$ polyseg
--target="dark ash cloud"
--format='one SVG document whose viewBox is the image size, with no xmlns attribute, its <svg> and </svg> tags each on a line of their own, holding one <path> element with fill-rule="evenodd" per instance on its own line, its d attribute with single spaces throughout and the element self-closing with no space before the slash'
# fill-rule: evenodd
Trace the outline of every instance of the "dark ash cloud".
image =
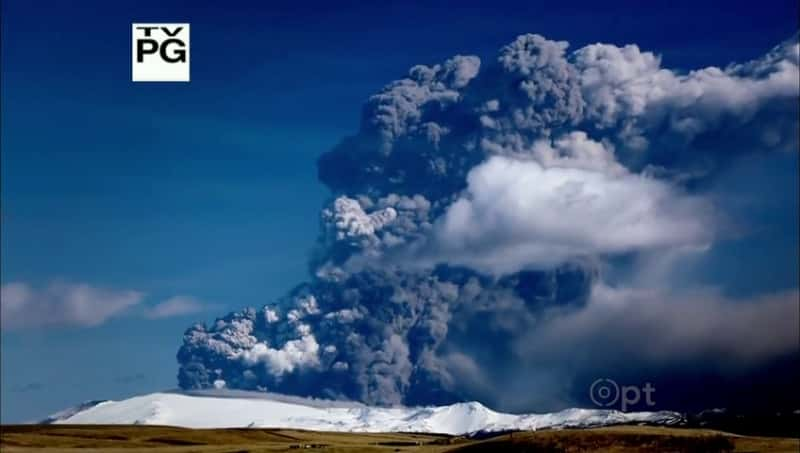
<svg viewBox="0 0 800 453">
<path fill-rule="evenodd" d="M 181 388 L 229 387 L 358 400 L 376 404 L 427 404 L 474 398 L 501 409 L 550 408 L 576 401 L 571 385 L 602 370 L 618 346 L 626 351 L 625 369 L 642 370 L 656 363 L 662 373 L 692 362 L 704 372 L 716 366 L 746 374 L 754 365 L 793 354 L 796 291 L 741 303 L 722 296 L 609 285 L 602 274 L 615 257 L 698 254 L 712 246 L 726 226 L 707 187 L 737 157 L 798 150 L 798 42 L 795 36 L 755 61 L 683 73 L 662 67 L 659 56 L 636 47 L 595 44 L 569 52 L 568 43 L 523 34 L 486 62 L 474 56 L 457 56 L 434 66 L 417 66 L 373 96 L 364 105 L 360 130 L 319 158 L 319 177 L 333 192 L 321 215 L 321 230 L 310 265 L 311 278 L 283 298 L 258 309 L 249 308 L 188 329 L 178 355 Z M 654 335 L 653 348 L 639 343 L 644 335 Z M 659 269 L 641 269 L 643 275 Z"/>
</svg>

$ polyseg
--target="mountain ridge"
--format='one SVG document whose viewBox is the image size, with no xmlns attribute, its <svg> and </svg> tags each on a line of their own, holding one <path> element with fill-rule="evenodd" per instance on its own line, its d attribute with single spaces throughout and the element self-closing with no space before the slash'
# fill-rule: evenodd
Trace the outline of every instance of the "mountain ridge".
<svg viewBox="0 0 800 453">
<path fill-rule="evenodd" d="M 624 413 L 616 410 L 571 408 L 552 413 L 528 414 L 510 414 L 494 411 L 478 402 L 464 402 L 443 406 L 405 407 L 374 407 L 355 402 L 325 400 L 256 392 L 215 390 L 198 392 L 167 391 L 141 395 L 118 401 L 95 401 L 71 408 L 52 415 L 42 422 L 60 424 L 136 424 L 177 426 L 191 428 L 286 428 L 346 432 L 412 432 L 460 435 L 518 430 L 533 430 L 563 428 L 580 428 L 629 424 L 676 425 L 686 422 L 681 414 L 669 411 Z"/>
</svg>

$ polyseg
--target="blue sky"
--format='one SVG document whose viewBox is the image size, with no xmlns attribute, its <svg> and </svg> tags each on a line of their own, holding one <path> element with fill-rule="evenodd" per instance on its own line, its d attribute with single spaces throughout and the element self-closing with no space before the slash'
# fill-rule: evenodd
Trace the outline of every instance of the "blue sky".
<svg viewBox="0 0 800 453">
<path fill-rule="evenodd" d="M 177 295 L 190 295 L 214 310 L 155 320 L 136 311 L 94 327 L 25 328 L 2 332 L 2 422 L 28 421 L 87 399 L 114 398 L 175 386 L 175 356 L 183 330 L 195 321 L 210 320 L 219 313 L 273 300 L 305 278 L 308 256 L 318 231 L 318 210 L 329 194 L 316 178 L 316 158 L 358 128 L 361 106 L 367 97 L 417 64 L 431 64 L 458 53 L 489 55 L 520 33 L 533 32 L 569 41 L 574 48 L 599 41 L 620 45 L 631 43 L 662 54 L 665 67 L 689 69 L 756 58 L 797 30 L 797 4 L 789 1 L 733 2 L 550 2 L 429 3 L 426 7 L 410 4 L 224 2 L 86 1 L 73 2 L 6 0 L 2 2 L 1 223 L 2 284 L 21 281 L 38 287 L 58 280 L 146 292 L 143 305 L 151 306 Z M 130 82 L 130 22 L 191 22 L 192 37 L 191 84 Z M 728 264 L 715 267 L 709 278 L 734 282 L 740 270 L 729 257 L 739 254 L 767 257 L 782 264 L 736 289 L 741 292 L 797 287 L 797 223 L 791 211 L 761 229 L 762 241 L 742 242 L 709 259 Z M 755 180 L 766 181 L 782 173 L 790 180 L 796 157 L 787 162 L 775 160 L 773 170 L 740 169 L 744 174 L 767 172 Z M 775 203 L 797 203 L 796 196 L 776 190 Z"/>
</svg>

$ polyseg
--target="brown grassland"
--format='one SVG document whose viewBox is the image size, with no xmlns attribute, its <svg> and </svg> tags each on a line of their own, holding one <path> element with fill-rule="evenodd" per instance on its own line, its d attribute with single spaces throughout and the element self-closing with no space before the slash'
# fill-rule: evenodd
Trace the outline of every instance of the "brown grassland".
<svg viewBox="0 0 800 453">
<path fill-rule="evenodd" d="M 301 450 L 332 452 L 535 452 L 649 452 L 800 452 L 800 439 L 741 436 L 708 430 L 657 427 L 625 426 L 578 430 L 550 430 L 505 434 L 483 440 L 476 440 L 442 435 L 390 433 L 376 434 L 321 432 L 279 429 L 189 429 L 157 426 L 101 425 L 5 425 L 0 428 L 0 451 L 11 453 L 40 452 L 50 453 L 83 451 L 104 452 L 127 452 L 144 451 L 156 453 L 175 453 L 198 452 L 209 453 L 288 452 Z"/>
</svg>

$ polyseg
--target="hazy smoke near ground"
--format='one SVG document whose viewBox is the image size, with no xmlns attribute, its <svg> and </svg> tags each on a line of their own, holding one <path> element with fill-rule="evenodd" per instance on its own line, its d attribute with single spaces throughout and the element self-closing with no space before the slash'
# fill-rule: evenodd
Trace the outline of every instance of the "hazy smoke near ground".
<svg viewBox="0 0 800 453">
<path fill-rule="evenodd" d="M 216 386 L 360 400 L 380 404 L 424 404 L 476 398 L 501 408 L 527 404 L 552 404 L 551 400 L 512 396 L 522 391 L 548 393 L 553 401 L 569 401 L 564 381 L 589 371 L 567 359 L 571 353 L 597 347 L 599 362 L 610 349 L 604 347 L 603 332 L 615 329 L 609 318 L 633 310 L 631 341 L 664 318 L 674 330 L 659 333 L 681 337 L 681 325 L 669 310 L 673 294 L 649 293 L 645 298 L 605 286 L 602 271 L 608 258 L 646 253 L 703 253 L 717 238 L 721 217 L 703 187 L 739 155 L 798 151 L 798 42 L 795 36 L 755 61 L 682 73 L 661 67 L 659 56 L 636 47 L 595 44 L 570 52 L 567 43 L 523 34 L 486 62 L 475 56 L 457 56 L 434 66 L 414 66 L 405 78 L 392 82 L 365 103 L 360 130 L 319 158 L 319 177 L 334 194 L 321 213 L 321 233 L 310 264 L 312 277 L 282 299 L 256 309 L 247 309 L 187 330 L 178 357 L 180 387 L 189 389 Z M 715 337 L 715 328 L 741 332 L 760 322 L 797 318 L 792 303 L 771 302 L 767 310 L 743 309 L 728 315 L 723 296 L 694 296 L 692 306 L 708 324 L 688 324 L 690 339 L 676 345 L 661 339 L 646 356 L 667 355 L 672 362 L 699 357 L 689 350 Z M 796 333 L 787 322 L 775 326 L 777 340 L 746 348 L 744 367 L 797 351 Z M 741 337 L 733 334 L 715 356 L 713 340 L 700 356 L 710 364 L 718 357 L 727 364 Z M 614 332 L 608 344 L 619 342 L 619 332 Z M 557 341 L 563 327 L 566 342 Z"/>
</svg>

